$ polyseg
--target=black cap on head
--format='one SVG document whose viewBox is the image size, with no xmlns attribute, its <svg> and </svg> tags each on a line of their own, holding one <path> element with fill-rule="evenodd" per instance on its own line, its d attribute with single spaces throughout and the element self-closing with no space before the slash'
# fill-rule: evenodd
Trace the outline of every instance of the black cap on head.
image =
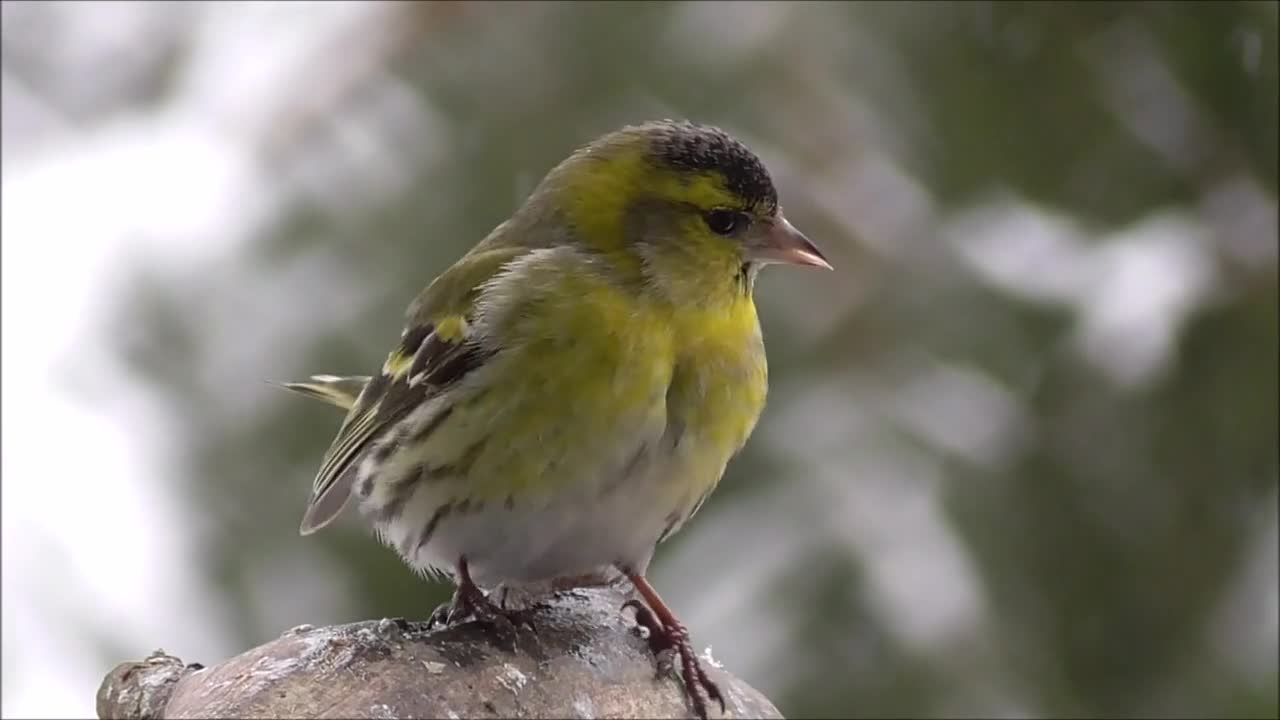
<svg viewBox="0 0 1280 720">
<path fill-rule="evenodd" d="M 769 174 L 760 159 L 743 144 L 718 128 L 685 121 L 681 122 L 667 120 L 651 124 L 654 131 L 655 156 L 672 167 L 698 171 L 717 171 L 723 176 L 729 191 L 739 196 L 747 207 L 770 215 L 775 211 L 778 203 L 776 191 Z"/>
</svg>

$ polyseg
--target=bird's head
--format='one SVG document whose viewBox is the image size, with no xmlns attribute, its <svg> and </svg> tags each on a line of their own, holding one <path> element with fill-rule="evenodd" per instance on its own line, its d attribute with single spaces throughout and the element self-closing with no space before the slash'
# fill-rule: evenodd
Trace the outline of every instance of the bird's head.
<svg viewBox="0 0 1280 720">
<path fill-rule="evenodd" d="M 784 217 L 769 173 L 757 156 L 741 143 L 719 129 L 687 122 L 659 121 L 617 130 L 578 150 L 548 175 L 530 201 L 553 204 L 569 226 L 574 242 L 606 256 L 673 300 L 700 302 L 738 294 L 750 294 L 756 272 L 763 264 L 780 263 L 831 268 L 819 250 Z"/>
</svg>

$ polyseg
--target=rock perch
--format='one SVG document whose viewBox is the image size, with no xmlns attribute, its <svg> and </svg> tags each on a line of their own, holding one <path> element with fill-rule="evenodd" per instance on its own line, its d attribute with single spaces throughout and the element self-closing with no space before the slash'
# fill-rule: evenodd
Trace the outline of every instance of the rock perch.
<svg viewBox="0 0 1280 720">
<path fill-rule="evenodd" d="M 591 588 L 562 592 L 532 607 L 527 615 L 536 630 L 521 628 L 508 635 L 476 622 L 428 632 L 424 623 L 388 619 L 321 628 L 303 626 L 210 668 L 189 665 L 160 651 L 143 661 L 120 664 L 104 679 L 97 697 L 98 717 L 134 720 L 217 717 L 226 718 L 493 718 L 686 718 L 691 714 L 677 679 L 657 676 L 653 656 L 621 607 L 626 598 L 612 588 Z M 759 692 L 708 662 L 708 671 L 726 696 L 728 718 L 782 718 L 776 708 Z"/>
</svg>

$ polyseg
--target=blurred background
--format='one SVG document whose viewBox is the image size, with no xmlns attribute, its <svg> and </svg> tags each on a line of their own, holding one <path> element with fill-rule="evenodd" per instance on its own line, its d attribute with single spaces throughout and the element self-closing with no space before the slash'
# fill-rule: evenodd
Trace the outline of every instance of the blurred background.
<svg viewBox="0 0 1280 720">
<path fill-rule="evenodd" d="M 545 171 L 576 146 L 622 124 L 672 116 L 721 125 L 752 145 L 770 166 L 790 218 L 822 246 L 838 272 L 767 271 L 756 288 L 774 381 L 769 407 L 753 439 L 696 521 L 659 551 L 652 577 L 704 646 L 793 717 L 1276 717 L 1278 628 L 1277 3 L 508 3 L 3 3 L 3 711 L 6 716 L 89 717 L 102 675 L 157 648 L 210 665 L 299 625 L 427 614 L 450 590 L 416 578 L 352 519 L 313 538 L 296 534 L 313 475 L 340 414 L 266 384 L 320 372 L 366 374 L 380 365 L 416 292 L 513 211 Z"/>
</svg>

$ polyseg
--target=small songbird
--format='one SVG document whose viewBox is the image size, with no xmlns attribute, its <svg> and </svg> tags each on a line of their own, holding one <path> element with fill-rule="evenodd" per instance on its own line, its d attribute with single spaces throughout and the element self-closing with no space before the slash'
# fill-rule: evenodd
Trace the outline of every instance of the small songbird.
<svg viewBox="0 0 1280 720">
<path fill-rule="evenodd" d="M 407 326 L 376 376 L 322 376 L 286 386 L 349 410 L 322 463 L 300 529 L 305 536 L 332 522 L 352 498 L 378 535 L 416 571 L 449 574 L 458 588 L 440 617 L 450 623 L 469 617 L 496 619 L 509 615 L 481 589 L 533 586 L 573 578 L 628 579 L 644 603 L 631 601 L 655 648 L 672 647 L 678 654 L 683 685 L 696 715 L 706 718 L 706 699 L 725 700 L 703 671 L 685 629 L 644 577 L 657 544 L 674 534 L 702 505 L 752 431 L 765 404 L 768 369 L 752 293 L 759 268 L 771 262 L 831 268 L 818 249 L 784 218 L 771 177 L 756 155 L 720 129 L 686 122 L 659 121 L 617 130 L 578 150 L 549 172 L 518 211 L 427 287 L 409 308 Z"/>
</svg>

